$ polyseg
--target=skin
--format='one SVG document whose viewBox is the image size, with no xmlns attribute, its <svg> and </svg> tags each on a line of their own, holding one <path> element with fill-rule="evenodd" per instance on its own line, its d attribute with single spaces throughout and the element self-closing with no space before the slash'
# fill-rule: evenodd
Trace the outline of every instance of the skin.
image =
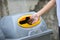
<svg viewBox="0 0 60 40">
<path fill-rule="evenodd" d="M 44 14 L 46 14 L 44 13 L 48 11 L 55 6 L 56 2 L 56 0 L 50 0 L 43 8 L 36 13 L 31 16 L 30 20 L 34 19 L 32 23 L 32 24 L 36 22 L 37 20 L 38 22 L 38 18 Z"/>
</svg>

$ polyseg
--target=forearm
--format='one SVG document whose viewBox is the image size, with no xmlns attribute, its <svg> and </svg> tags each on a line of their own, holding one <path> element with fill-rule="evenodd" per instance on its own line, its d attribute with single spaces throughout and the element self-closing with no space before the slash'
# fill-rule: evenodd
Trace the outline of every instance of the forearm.
<svg viewBox="0 0 60 40">
<path fill-rule="evenodd" d="M 51 9 L 53 6 L 54 8 L 55 2 L 56 1 L 52 1 L 52 0 L 48 2 L 42 9 L 37 12 L 39 16 L 40 16 Z"/>
</svg>

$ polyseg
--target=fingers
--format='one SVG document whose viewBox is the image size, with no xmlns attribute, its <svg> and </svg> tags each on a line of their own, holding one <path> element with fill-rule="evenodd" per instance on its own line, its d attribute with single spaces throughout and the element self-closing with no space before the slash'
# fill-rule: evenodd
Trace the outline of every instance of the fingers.
<svg viewBox="0 0 60 40">
<path fill-rule="evenodd" d="M 31 25 L 33 21 L 33 19 L 29 19 L 31 20 L 28 20 L 28 24 L 30 24 Z"/>
<path fill-rule="evenodd" d="M 38 18 L 37 18 L 33 20 L 32 24 L 36 23 L 38 20 Z"/>
<path fill-rule="evenodd" d="M 38 17 L 39 18 L 37 14 L 32 14 L 34 15 L 30 16 L 30 20 L 28 22 L 29 24 L 33 24 L 38 21 Z"/>
</svg>

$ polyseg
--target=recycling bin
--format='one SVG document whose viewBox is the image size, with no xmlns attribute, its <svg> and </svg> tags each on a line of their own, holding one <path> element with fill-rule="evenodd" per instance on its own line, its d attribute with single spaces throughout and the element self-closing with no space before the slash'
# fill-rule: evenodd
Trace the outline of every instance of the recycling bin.
<svg viewBox="0 0 60 40">
<path fill-rule="evenodd" d="M 35 13 L 36 12 L 23 12 L 25 13 L 21 13 L 14 15 L 6 16 L 1 19 L 1 24 L 0 22 L 1 28 L 5 36 L 6 40 L 38 40 L 36 39 L 40 40 L 38 39 L 43 40 L 49 40 L 47 39 L 51 40 L 51 36 L 50 36 L 52 32 L 53 31 L 48 29 L 46 24 L 42 17 L 40 17 L 38 21 L 36 23 L 32 24 L 28 24 L 26 21 L 28 20 L 27 17 L 28 18 L 29 17 Z M 24 20 L 23 23 L 20 21 Z M 26 19 L 25 21 L 26 18 L 27 20 Z"/>
</svg>

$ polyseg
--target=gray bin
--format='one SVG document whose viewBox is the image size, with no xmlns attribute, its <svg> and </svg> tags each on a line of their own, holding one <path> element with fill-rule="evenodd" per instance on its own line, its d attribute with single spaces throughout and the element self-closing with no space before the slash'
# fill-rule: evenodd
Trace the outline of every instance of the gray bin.
<svg viewBox="0 0 60 40">
<path fill-rule="evenodd" d="M 45 22 L 42 18 L 43 17 L 40 17 L 41 21 L 40 24 L 39 24 L 36 26 L 32 28 L 23 28 L 19 26 L 17 22 L 18 18 L 19 18 L 24 15 L 28 14 L 32 14 L 36 12 L 27 12 L 23 13 L 19 13 L 21 14 L 7 16 L 2 18 L 1 21 L 0 26 L 1 24 L 1 28 L 4 34 L 7 39 L 16 40 L 14 39 L 19 40 L 33 40 L 34 39 L 35 40 L 35 38 L 40 38 L 38 39 L 44 40 L 46 34 L 46 40 L 49 39 L 50 39 L 50 35 L 52 32 L 53 31 L 49 30 L 48 29 Z"/>
</svg>

